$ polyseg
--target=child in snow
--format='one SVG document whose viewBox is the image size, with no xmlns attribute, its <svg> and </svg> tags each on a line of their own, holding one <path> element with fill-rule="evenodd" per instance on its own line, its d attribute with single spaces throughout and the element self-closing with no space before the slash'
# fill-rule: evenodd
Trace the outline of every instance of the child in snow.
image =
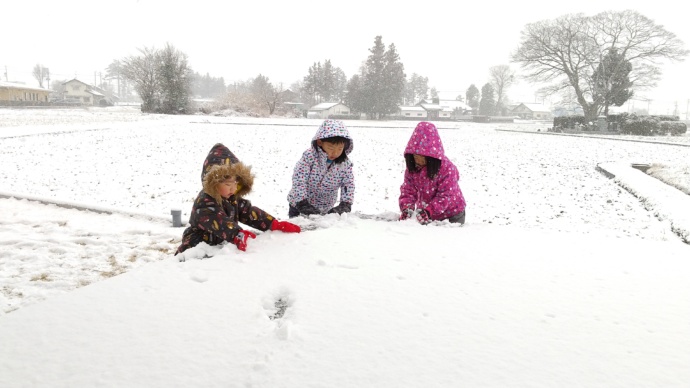
<svg viewBox="0 0 690 388">
<path fill-rule="evenodd" d="M 204 162 L 201 176 L 203 189 L 199 193 L 194 203 L 189 221 L 190 225 L 183 233 L 182 242 L 176 253 L 177 254 L 197 245 L 203 241 L 210 245 L 217 245 L 227 241 L 236 245 L 239 250 L 246 251 L 247 239 L 257 237 L 254 233 L 240 228 L 239 222 L 246 224 L 262 231 L 271 230 L 279 230 L 286 233 L 301 232 L 300 227 L 288 222 L 281 222 L 269 214 L 257 207 L 253 206 L 249 200 L 243 198 L 252 188 L 254 178 L 250 167 L 241 163 L 231 151 L 222 144 L 218 143 L 212 148 Z"/>
<path fill-rule="evenodd" d="M 445 156 L 443 146 L 437 130 L 434 124 L 427 122 L 421 122 L 416 126 L 404 152 L 406 167 L 399 202 L 401 213 L 400 220 L 404 220 L 413 216 L 417 210 L 416 218 L 422 224 L 427 224 L 433 220 L 448 220 L 453 223 L 464 224 L 466 203 L 462 192 L 459 186 L 459 174 L 455 165 Z"/>
<path fill-rule="evenodd" d="M 340 214 L 351 211 L 355 188 L 352 162 L 347 158 L 353 149 L 353 142 L 345 126 L 341 121 L 328 119 L 322 123 L 311 142 L 311 147 L 305 151 L 295 167 L 292 178 L 292 188 L 288 195 L 289 209 L 289 217 L 304 215 L 332 213 Z M 340 203 L 335 206 L 338 196 L 340 190 Z"/>
</svg>

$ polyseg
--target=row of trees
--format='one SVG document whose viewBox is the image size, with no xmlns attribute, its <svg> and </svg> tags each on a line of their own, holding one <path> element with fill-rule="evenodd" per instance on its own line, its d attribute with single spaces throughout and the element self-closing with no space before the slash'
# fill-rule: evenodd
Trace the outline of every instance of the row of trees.
<svg viewBox="0 0 690 388">
<path fill-rule="evenodd" d="M 518 48 L 511 59 L 521 66 L 527 81 L 548 85 L 540 90 L 543 95 L 560 94 L 565 100 L 572 96 L 572 100 L 581 106 L 589 121 L 608 111 L 609 106 L 621 106 L 637 91 L 654 86 L 660 77 L 659 63 L 661 59 L 681 60 L 689 53 L 675 35 L 635 11 L 605 12 L 590 17 L 579 14 L 529 24 L 524 28 Z M 366 60 L 357 73 L 348 79 L 343 71 L 328 60 L 314 63 L 302 81 L 295 84 L 292 91 L 299 93 L 304 103 L 344 102 L 356 113 L 364 113 L 373 119 L 396 113 L 400 104 L 414 104 L 436 94 L 434 87 L 429 90 L 428 78 L 414 73 L 408 80 L 395 45 L 385 46 L 381 36 L 377 36 Z M 142 110 L 175 113 L 189 110 L 190 93 L 210 98 L 224 92 L 224 80 L 193 73 L 187 64 L 187 56 L 168 44 L 163 50 L 141 49 L 141 55 L 114 62 L 107 70 L 107 79 L 118 79 L 118 94 L 122 95 L 120 85 L 132 84 L 143 101 Z M 469 87 L 464 96 L 466 103 L 481 114 L 495 115 L 505 111 L 507 90 L 515 80 L 515 74 L 506 64 L 490 68 L 489 79 L 480 92 L 474 84 Z M 260 75 L 246 83 L 244 90 L 252 90 L 242 95 L 249 96 L 272 113 L 280 101 L 283 85 L 273 85 L 266 76 Z M 47 69 L 37 65 L 36 76 L 40 83 L 47 75 Z"/>
</svg>

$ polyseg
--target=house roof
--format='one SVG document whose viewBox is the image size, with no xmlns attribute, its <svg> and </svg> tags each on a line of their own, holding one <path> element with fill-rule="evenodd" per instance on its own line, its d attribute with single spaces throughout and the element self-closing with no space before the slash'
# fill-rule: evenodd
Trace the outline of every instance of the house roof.
<svg viewBox="0 0 690 388">
<path fill-rule="evenodd" d="M 467 104 L 462 101 L 456 100 L 439 100 L 439 105 L 443 107 L 448 107 L 452 109 L 458 109 L 469 110 L 471 109 Z"/>
<path fill-rule="evenodd" d="M 551 112 L 551 110 L 542 104 L 534 103 L 522 103 L 517 106 L 514 109 L 520 106 L 521 105 L 523 105 L 527 108 L 533 112 Z"/>
<path fill-rule="evenodd" d="M 27 85 L 19 83 L 11 82 L 0 81 L 0 88 L 7 88 L 16 89 L 29 90 L 47 92 L 52 92 L 52 90 L 38 87 L 27 86 Z"/>
<path fill-rule="evenodd" d="M 309 110 L 315 110 L 313 111 L 320 110 L 327 110 L 335 106 L 341 104 L 337 102 L 335 103 L 321 103 L 311 107 Z"/>
<path fill-rule="evenodd" d="M 402 112 L 403 110 L 410 111 L 425 111 L 425 109 L 420 106 L 399 106 L 399 108 Z"/>
<path fill-rule="evenodd" d="M 91 89 L 87 90 L 86 91 L 86 92 L 91 94 L 95 96 L 104 97 L 105 97 L 105 95 L 95 90 Z"/>
<path fill-rule="evenodd" d="M 420 106 L 426 110 L 429 111 L 440 111 L 444 108 L 438 104 L 434 104 L 420 103 L 419 106 Z"/>
<path fill-rule="evenodd" d="M 92 86 L 84 82 L 79 80 L 76 78 L 73 79 L 68 81 L 63 82 L 62 85 L 64 85 L 75 81 L 79 83 L 83 84 L 89 87 L 91 87 Z"/>
</svg>

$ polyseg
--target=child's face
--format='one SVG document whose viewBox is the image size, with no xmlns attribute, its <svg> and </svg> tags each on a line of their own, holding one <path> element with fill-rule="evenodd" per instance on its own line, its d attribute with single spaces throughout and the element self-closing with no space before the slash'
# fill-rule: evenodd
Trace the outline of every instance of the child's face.
<svg viewBox="0 0 690 388">
<path fill-rule="evenodd" d="M 222 197 L 227 199 L 231 196 L 236 193 L 238 187 L 238 183 L 235 178 L 231 178 L 219 183 L 218 191 L 221 196 Z"/>
<path fill-rule="evenodd" d="M 345 145 L 344 143 L 338 144 L 333 143 L 325 141 L 317 140 L 317 144 L 325 151 L 327 155 L 329 160 L 334 160 L 341 156 L 344 150 Z"/>
<path fill-rule="evenodd" d="M 415 154 L 413 155 L 415 163 L 415 164 L 419 166 L 425 166 L 426 164 L 426 157 L 422 155 Z"/>
</svg>

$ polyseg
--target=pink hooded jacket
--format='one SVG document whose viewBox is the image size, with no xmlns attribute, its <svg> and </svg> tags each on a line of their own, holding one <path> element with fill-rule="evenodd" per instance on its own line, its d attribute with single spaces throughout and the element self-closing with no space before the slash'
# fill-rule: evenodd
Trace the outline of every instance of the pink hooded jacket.
<svg viewBox="0 0 690 388">
<path fill-rule="evenodd" d="M 399 199 L 400 210 L 411 209 L 424 209 L 428 211 L 432 220 L 443 220 L 454 216 L 465 210 L 466 204 L 463 194 L 459 186 L 459 174 L 455 165 L 445 156 L 443 146 L 437 130 L 434 124 L 427 122 L 420 122 L 416 127 L 408 143 L 404 153 L 423 155 L 441 160 L 441 166 L 437 175 L 432 179 L 427 178 L 426 165 L 413 173 L 406 169 Z"/>
</svg>

